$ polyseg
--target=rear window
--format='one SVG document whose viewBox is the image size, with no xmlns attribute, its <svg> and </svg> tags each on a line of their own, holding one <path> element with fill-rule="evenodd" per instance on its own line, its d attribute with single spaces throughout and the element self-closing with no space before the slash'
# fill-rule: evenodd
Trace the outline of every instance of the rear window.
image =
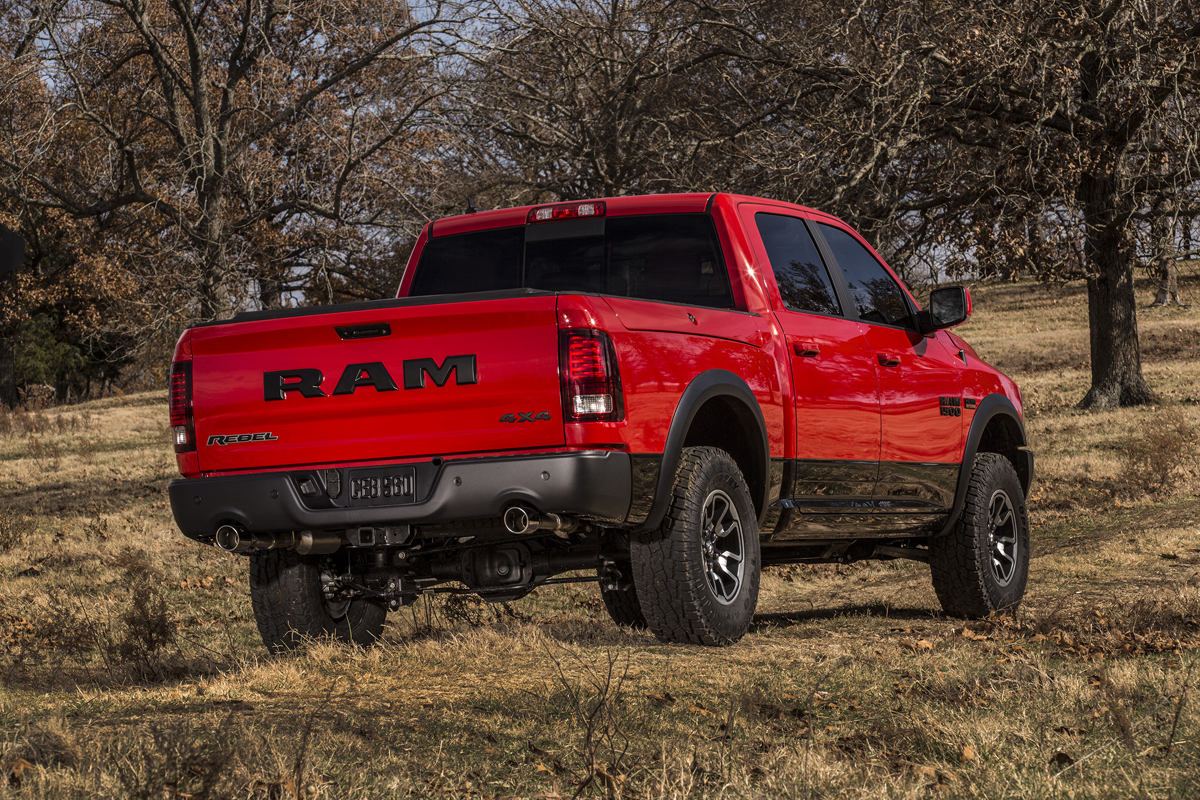
<svg viewBox="0 0 1200 800">
<path fill-rule="evenodd" d="M 414 296 L 474 292 L 498 289 L 531 288 L 553 291 L 602 294 L 731 309 L 735 303 L 711 216 L 700 214 L 613 217 L 587 229 L 558 222 L 483 231 L 431 239 L 423 250 L 409 295 Z M 566 238 L 555 238 L 560 230 Z"/>
<path fill-rule="evenodd" d="M 410 292 L 414 296 L 422 296 L 517 288 L 521 287 L 521 262 L 524 239 L 523 228 L 505 228 L 432 239 L 424 248 Z"/>
</svg>

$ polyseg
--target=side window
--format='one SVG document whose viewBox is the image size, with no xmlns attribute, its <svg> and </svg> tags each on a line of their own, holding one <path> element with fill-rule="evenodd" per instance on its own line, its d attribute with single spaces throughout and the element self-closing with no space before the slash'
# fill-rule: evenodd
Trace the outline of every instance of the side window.
<svg viewBox="0 0 1200 800">
<path fill-rule="evenodd" d="M 769 258 L 785 306 L 793 311 L 839 316 L 843 314 L 826 267 L 803 221 L 798 218 L 767 213 L 755 213 L 755 221 Z"/>
<path fill-rule="evenodd" d="M 839 228 L 820 223 L 820 229 L 845 277 L 860 318 L 864 321 L 894 325 L 910 325 L 910 311 L 902 290 L 881 264 L 850 234 Z"/>
</svg>

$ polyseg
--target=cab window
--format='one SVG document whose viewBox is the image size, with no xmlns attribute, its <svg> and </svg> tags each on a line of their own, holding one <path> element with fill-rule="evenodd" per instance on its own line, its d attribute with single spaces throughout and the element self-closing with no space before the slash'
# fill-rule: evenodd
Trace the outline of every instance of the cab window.
<svg viewBox="0 0 1200 800">
<path fill-rule="evenodd" d="M 843 313 L 827 269 L 803 220 L 799 218 L 768 213 L 756 213 L 755 221 L 769 259 L 785 307 L 792 311 L 838 316 Z"/>
<path fill-rule="evenodd" d="M 901 288 L 883 266 L 850 234 L 840 228 L 819 223 L 819 228 L 844 276 L 860 319 L 866 322 L 900 326 L 911 326 L 911 317 L 909 305 Z"/>
</svg>

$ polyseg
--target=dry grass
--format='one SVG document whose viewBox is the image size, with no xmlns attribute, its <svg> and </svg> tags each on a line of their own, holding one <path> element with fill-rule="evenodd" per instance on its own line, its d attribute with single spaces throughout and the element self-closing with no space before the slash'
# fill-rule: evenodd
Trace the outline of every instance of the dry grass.
<svg viewBox="0 0 1200 800">
<path fill-rule="evenodd" d="M 977 315 L 963 331 L 983 355 L 1009 371 L 1022 384 L 1039 473 L 1033 507 L 1034 562 L 1027 600 L 1017 616 L 968 624 L 940 617 L 926 568 L 913 562 L 777 568 L 764 575 L 760 613 L 744 642 L 724 651 L 661 645 L 648 635 L 619 630 L 608 621 L 592 584 L 548 587 L 507 608 L 461 600 L 421 603 L 392 616 L 380 647 L 367 651 L 316 643 L 302 656 L 270 659 L 261 648 L 249 609 L 244 561 L 182 540 L 169 517 L 164 485 L 174 476 L 163 393 L 135 395 L 64 409 L 25 409 L 0 418 L 0 763 L 0 793 L 26 797 L 602 797 L 1187 797 L 1200 791 L 1200 518 L 1195 451 L 1153 437 L 1198 426 L 1200 320 L 1191 310 L 1148 310 L 1141 315 L 1146 373 L 1171 406 L 1086 414 L 1072 409 L 1087 385 L 1085 298 L 1076 286 L 1050 290 L 1019 285 L 977 289 Z"/>
</svg>

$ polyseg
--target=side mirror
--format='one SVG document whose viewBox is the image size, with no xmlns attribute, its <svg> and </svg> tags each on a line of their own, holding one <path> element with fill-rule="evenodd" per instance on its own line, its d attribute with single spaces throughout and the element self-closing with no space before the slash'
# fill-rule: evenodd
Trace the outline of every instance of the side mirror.
<svg viewBox="0 0 1200 800">
<path fill-rule="evenodd" d="M 922 317 L 923 327 L 926 333 L 955 326 L 965 322 L 972 312 L 972 305 L 969 292 L 965 287 L 954 287 L 937 288 L 930 294 L 928 311 Z"/>
</svg>

